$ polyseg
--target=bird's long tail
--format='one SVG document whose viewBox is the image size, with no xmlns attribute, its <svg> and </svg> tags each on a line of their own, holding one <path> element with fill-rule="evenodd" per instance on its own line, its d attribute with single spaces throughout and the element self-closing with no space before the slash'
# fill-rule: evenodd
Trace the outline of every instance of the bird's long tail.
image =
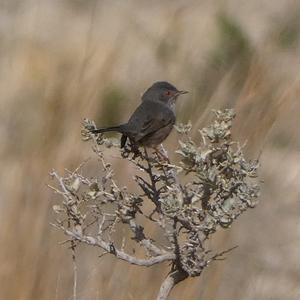
<svg viewBox="0 0 300 300">
<path fill-rule="evenodd" d="M 115 126 L 102 128 L 96 129 L 91 130 L 92 133 L 102 133 L 112 131 L 118 132 L 122 133 L 123 132 L 122 127 L 122 125 L 118 125 L 120 126 Z"/>
</svg>

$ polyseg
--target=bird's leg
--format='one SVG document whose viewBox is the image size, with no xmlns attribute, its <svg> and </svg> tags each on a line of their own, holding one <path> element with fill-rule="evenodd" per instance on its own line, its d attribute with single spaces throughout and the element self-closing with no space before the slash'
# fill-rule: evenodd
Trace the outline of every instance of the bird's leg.
<svg viewBox="0 0 300 300">
<path fill-rule="evenodd" d="M 170 161 L 168 157 L 167 152 L 164 148 L 162 144 L 160 145 L 161 149 L 160 151 L 158 148 L 158 146 L 154 148 L 153 148 L 158 157 L 162 158 L 165 161 L 169 164 L 170 164 Z"/>
<path fill-rule="evenodd" d="M 139 156 L 141 157 L 142 155 L 137 144 L 135 143 L 133 139 L 130 139 L 131 152 L 133 153 L 133 159 L 134 159 Z"/>
</svg>

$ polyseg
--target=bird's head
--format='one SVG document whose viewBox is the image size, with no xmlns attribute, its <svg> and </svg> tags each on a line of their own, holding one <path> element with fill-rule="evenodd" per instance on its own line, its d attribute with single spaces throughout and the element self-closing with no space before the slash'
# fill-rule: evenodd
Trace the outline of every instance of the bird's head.
<svg viewBox="0 0 300 300">
<path fill-rule="evenodd" d="M 180 95 L 188 93 L 187 91 L 179 90 L 176 87 L 169 83 L 165 81 L 158 81 L 160 82 L 155 82 L 151 87 L 146 90 L 142 97 L 142 101 L 159 101 L 165 103 L 174 104 L 176 100 Z"/>
</svg>

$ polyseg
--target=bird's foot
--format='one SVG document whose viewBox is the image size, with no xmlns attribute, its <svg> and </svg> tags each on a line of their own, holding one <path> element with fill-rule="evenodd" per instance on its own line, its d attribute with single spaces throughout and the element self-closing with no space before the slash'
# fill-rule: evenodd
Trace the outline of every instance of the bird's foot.
<svg viewBox="0 0 300 300">
<path fill-rule="evenodd" d="M 158 158 L 163 159 L 161 160 L 168 162 L 166 163 L 170 164 L 170 161 L 168 155 L 167 156 L 167 151 L 164 149 L 162 145 L 161 144 L 161 149 L 160 151 L 157 147 L 155 148 L 154 149 L 154 150 Z"/>
</svg>

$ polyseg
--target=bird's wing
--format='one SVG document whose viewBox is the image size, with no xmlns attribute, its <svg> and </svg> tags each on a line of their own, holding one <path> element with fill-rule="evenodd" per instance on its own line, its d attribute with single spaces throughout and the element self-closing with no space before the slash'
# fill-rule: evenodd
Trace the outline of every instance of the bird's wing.
<svg viewBox="0 0 300 300">
<path fill-rule="evenodd" d="M 151 134 L 164 127 L 175 123 L 175 115 L 173 111 L 164 105 L 157 102 L 147 101 L 141 103 L 141 104 L 136 110 L 133 114 L 128 123 L 129 128 L 131 129 L 130 131 L 134 133 L 134 140 L 137 141 L 141 140 L 144 137 Z"/>
</svg>

